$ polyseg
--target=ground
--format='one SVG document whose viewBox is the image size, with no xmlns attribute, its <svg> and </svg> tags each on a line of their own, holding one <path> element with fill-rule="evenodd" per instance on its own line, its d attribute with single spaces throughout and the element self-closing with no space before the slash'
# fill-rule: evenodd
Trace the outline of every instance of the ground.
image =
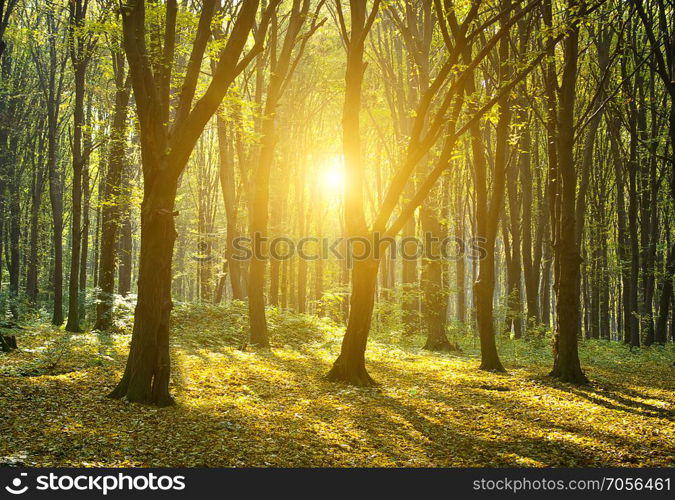
<svg viewBox="0 0 675 500">
<path fill-rule="evenodd" d="M 422 337 L 402 337 L 394 331 L 374 332 L 366 362 L 379 387 L 361 389 L 322 380 L 338 351 L 342 330 L 330 321 L 270 311 L 272 350 L 256 352 L 243 344 L 244 307 L 235 306 L 176 308 L 172 341 L 173 373 L 171 388 L 177 405 L 159 409 L 106 398 L 123 370 L 129 339 L 127 331 L 110 336 L 93 333 L 73 335 L 38 324 L 19 334 L 20 353 L 0 354 L 0 465 L 61 466 L 452 466 L 533 467 L 675 466 L 674 384 L 673 347 L 655 347 L 631 353 L 623 344 L 595 341 L 581 343 L 582 364 L 593 383 L 585 388 L 556 383 L 546 376 L 552 362 L 547 339 L 521 340 L 500 339 L 499 348 L 508 374 L 478 372 L 478 341 L 472 333 L 455 336 L 463 353 L 437 354 L 421 351 Z"/>
</svg>

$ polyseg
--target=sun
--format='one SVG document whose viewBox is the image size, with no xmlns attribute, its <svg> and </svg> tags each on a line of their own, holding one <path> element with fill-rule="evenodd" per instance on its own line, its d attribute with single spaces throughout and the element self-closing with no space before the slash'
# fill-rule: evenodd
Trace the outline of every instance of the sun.
<svg viewBox="0 0 675 500">
<path fill-rule="evenodd" d="M 337 155 L 328 158 L 321 168 L 320 177 L 321 186 L 325 190 L 334 193 L 340 193 L 344 190 L 345 182 L 345 176 L 343 160 L 341 156 Z"/>
</svg>

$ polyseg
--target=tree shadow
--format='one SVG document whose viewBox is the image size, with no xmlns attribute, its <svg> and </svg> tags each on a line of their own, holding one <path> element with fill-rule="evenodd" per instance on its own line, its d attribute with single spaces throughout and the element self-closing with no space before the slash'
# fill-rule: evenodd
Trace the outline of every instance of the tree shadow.
<svg viewBox="0 0 675 500">
<path fill-rule="evenodd" d="M 626 387 L 596 381 L 587 386 L 578 386 L 562 383 L 548 377 L 535 377 L 534 380 L 546 386 L 581 397 L 594 404 L 612 410 L 626 412 L 641 416 L 661 418 L 675 423 L 675 415 L 672 409 L 665 408 L 632 399 L 645 396 Z"/>
</svg>

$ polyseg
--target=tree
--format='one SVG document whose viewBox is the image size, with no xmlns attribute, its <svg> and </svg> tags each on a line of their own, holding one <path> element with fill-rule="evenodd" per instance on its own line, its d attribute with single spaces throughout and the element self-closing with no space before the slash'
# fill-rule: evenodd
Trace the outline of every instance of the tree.
<svg viewBox="0 0 675 500">
<path fill-rule="evenodd" d="M 108 331 L 112 326 L 112 313 L 115 278 L 115 264 L 120 228 L 122 221 L 121 185 L 125 162 L 126 135 L 128 115 L 128 108 L 131 89 L 131 82 L 126 71 L 124 54 L 121 47 L 114 40 L 111 45 L 111 55 L 115 87 L 115 93 L 109 144 L 109 159 L 105 175 L 100 224 L 101 228 L 101 237 L 99 266 L 99 288 L 96 315 L 95 330 Z"/>
<path fill-rule="evenodd" d="M 53 251 L 54 259 L 52 275 L 53 299 L 53 307 L 52 324 L 60 326 L 63 322 L 63 203 L 64 173 L 59 161 L 59 141 L 62 130 L 61 105 L 64 98 L 65 68 L 68 59 L 67 52 L 62 50 L 59 41 L 66 38 L 67 25 L 64 21 L 58 5 L 39 6 L 35 4 L 36 15 L 34 22 L 26 21 L 32 28 L 30 49 L 38 77 L 38 83 L 45 104 L 47 117 L 47 154 L 49 194 L 53 225 Z M 42 47 L 37 39 L 37 31 L 42 21 L 47 31 L 46 46 Z"/>
<path fill-rule="evenodd" d="M 302 27 L 309 17 L 310 0 L 293 0 L 284 37 L 277 55 L 276 48 L 279 42 L 279 31 L 276 13 L 273 13 L 270 46 L 270 74 L 263 111 L 261 129 L 261 140 L 257 157 L 258 161 L 252 176 L 252 196 L 249 202 L 251 239 L 256 246 L 267 238 L 269 210 L 269 191 L 270 175 L 276 144 L 276 110 L 285 89 L 300 59 L 307 40 L 323 22 L 318 22 L 318 13 L 324 1 L 319 2 L 308 33 L 301 34 Z M 255 257 L 249 264 L 248 293 L 250 343 L 262 347 L 269 347 L 269 342 L 265 312 L 264 284 L 266 260 Z"/>
<path fill-rule="evenodd" d="M 436 17 L 446 19 L 455 26 L 454 42 L 447 28 L 443 30 L 444 43 L 452 48 L 426 92 L 421 96 L 414 112 L 415 120 L 403 161 L 393 175 L 389 187 L 370 228 L 366 222 L 363 199 L 364 175 L 361 158 L 359 128 L 360 91 L 363 75 L 363 40 L 375 20 L 377 1 L 368 16 L 365 2 L 351 2 L 351 35 L 347 31 L 345 18 L 338 4 L 337 13 L 343 40 L 347 49 L 345 100 L 343 115 L 343 145 L 347 179 L 344 198 L 346 236 L 358 239 L 367 248 L 373 249 L 366 258 L 356 259 L 353 266 L 349 318 L 340 353 L 328 375 L 328 379 L 348 382 L 357 385 L 371 385 L 373 381 L 365 367 L 365 352 L 372 315 L 379 260 L 376 248 L 389 245 L 416 210 L 428 196 L 437 181 L 448 167 L 458 140 L 474 125 L 543 59 L 544 52 L 534 57 L 479 108 L 470 111 L 462 126 L 457 126 L 465 103 L 464 94 L 467 81 L 474 75 L 474 71 L 516 22 L 534 8 L 537 2 L 532 3 L 505 21 L 478 53 L 457 70 L 458 57 L 479 32 L 510 15 L 510 8 L 491 18 L 467 35 L 478 14 L 478 4 L 474 2 L 461 24 L 457 22 L 453 10 L 442 11 Z M 419 184 L 413 196 L 405 203 L 393 221 L 389 221 L 418 162 L 428 153 L 440 136 L 444 139 L 434 166 Z M 490 340 L 494 345 L 494 335 L 490 338 L 484 329 L 485 348 L 482 369 L 494 369 L 496 350 L 488 350 Z M 431 108 L 433 98 L 438 96 L 440 104 L 435 108 Z M 558 35 L 551 43 L 555 44 L 563 37 Z"/>
<path fill-rule="evenodd" d="M 346 21 L 339 0 L 336 4 L 342 37 L 347 51 L 347 63 L 345 77 L 345 94 L 342 119 L 343 149 L 346 177 L 344 197 L 345 233 L 347 237 L 365 237 L 368 233 L 363 205 L 364 171 L 361 156 L 360 120 L 362 84 L 365 69 L 364 60 L 364 47 L 366 38 L 374 22 L 381 2 L 376 0 L 368 12 L 367 0 L 350 0 L 350 30 L 347 32 Z M 375 383 L 365 369 L 365 350 L 371 321 L 378 267 L 377 261 L 371 257 L 366 260 L 361 260 L 355 263 L 352 270 L 352 293 L 350 299 L 349 319 L 340 354 L 327 376 L 328 380 L 342 380 L 358 385 L 370 385 Z"/>
<path fill-rule="evenodd" d="M 73 332 L 80 332 L 80 293 L 79 289 L 80 273 L 80 263 L 82 243 L 82 193 L 83 169 L 88 161 L 89 151 L 85 150 L 84 139 L 85 117 L 85 84 L 87 68 L 92 56 L 96 41 L 85 25 L 89 4 L 89 0 L 69 0 L 69 34 L 68 39 L 70 59 L 73 67 L 75 88 L 73 124 L 73 141 L 72 146 L 73 156 L 71 246 L 71 259 L 69 285 L 68 318 L 65 330 Z"/>
<path fill-rule="evenodd" d="M 139 123 L 144 186 L 141 214 L 141 245 L 139 266 L 138 293 L 130 351 L 124 375 L 110 396 L 161 406 L 173 403 L 168 389 L 170 370 L 169 341 L 169 317 L 172 306 L 171 295 L 171 268 L 174 243 L 176 236 L 174 206 L 178 180 L 205 125 L 217 110 L 232 81 L 262 48 L 259 41 L 249 52 L 242 56 L 256 17 L 258 0 L 235 5 L 228 40 L 218 54 L 218 61 L 210 83 L 202 96 L 193 103 L 203 58 L 211 33 L 211 25 L 217 6 L 216 0 L 205 0 L 200 10 L 198 23 L 180 91 L 176 96 L 175 113 L 171 116 L 171 82 L 174 66 L 178 4 L 176 0 L 167 0 L 163 24 L 163 43 L 161 53 L 157 41 L 147 45 L 146 9 L 145 0 L 131 0 L 121 7 L 124 49 L 127 56 Z M 263 34 L 279 1 L 271 1 L 257 29 Z M 158 36 L 153 29 L 152 37 Z"/>
<path fill-rule="evenodd" d="M 0 0 L 0 56 L 1 58 L 6 47 L 6 43 L 3 39 L 4 34 L 7 27 L 9 23 L 9 19 L 15 7 L 19 0 Z"/>
<path fill-rule="evenodd" d="M 577 333 L 579 322 L 579 312 L 577 286 L 581 258 L 576 238 L 576 219 L 575 215 L 577 179 L 574 157 L 574 144 L 575 134 L 574 119 L 575 89 L 577 78 L 577 73 L 580 13 L 584 11 L 584 4 L 569 0 L 568 5 L 572 17 L 569 28 L 569 33 L 564 42 L 564 60 L 562 78 L 558 98 L 557 131 L 557 163 L 549 167 L 557 169 L 556 178 L 560 180 L 557 203 L 556 217 L 552 222 L 555 236 L 554 247 L 556 264 L 558 268 L 556 286 L 556 323 L 554 333 L 554 365 L 550 375 L 566 382 L 579 383 L 588 383 L 587 379 L 581 368 L 578 353 Z"/>
</svg>

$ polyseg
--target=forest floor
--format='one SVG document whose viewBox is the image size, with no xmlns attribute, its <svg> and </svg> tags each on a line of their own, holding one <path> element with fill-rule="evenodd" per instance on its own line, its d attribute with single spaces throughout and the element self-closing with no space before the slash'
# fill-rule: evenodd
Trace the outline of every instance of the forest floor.
<svg viewBox="0 0 675 500">
<path fill-rule="evenodd" d="M 499 340 L 499 347 L 508 375 L 478 372 L 478 343 L 474 335 L 457 335 L 463 353 L 439 354 L 421 351 L 422 337 L 403 337 L 395 331 L 374 332 L 367 354 L 367 367 L 380 386 L 360 389 L 323 380 L 339 349 L 342 330 L 326 319 L 269 311 L 273 349 L 260 352 L 243 347 L 244 306 L 175 308 L 172 341 L 173 373 L 171 388 L 177 405 L 159 409 L 105 398 L 123 371 L 130 334 L 103 335 L 92 332 L 74 335 L 39 324 L 19 334 L 20 351 L 0 355 L 0 465 L 41 466 L 477 466 L 512 467 L 675 466 L 675 351 L 672 346 L 644 349 L 632 353 L 620 342 L 588 341 L 581 344 L 582 363 L 593 384 L 582 388 L 558 383 L 546 376 L 552 363 L 548 340 Z"/>
</svg>

